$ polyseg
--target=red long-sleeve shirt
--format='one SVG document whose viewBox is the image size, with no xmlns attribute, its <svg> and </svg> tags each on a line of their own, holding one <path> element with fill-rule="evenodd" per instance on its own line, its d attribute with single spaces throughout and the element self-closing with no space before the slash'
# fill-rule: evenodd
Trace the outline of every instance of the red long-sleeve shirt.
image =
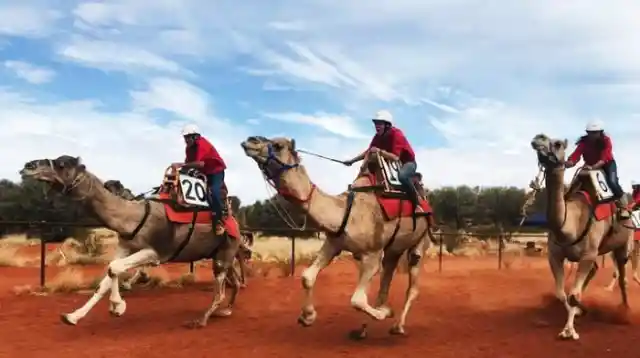
<svg viewBox="0 0 640 358">
<path fill-rule="evenodd" d="M 403 164 L 409 162 L 415 162 L 415 154 L 407 139 L 401 130 L 395 127 L 391 127 L 386 135 L 380 136 L 375 134 L 368 148 L 375 147 L 391 153 L 399 157 L 400 162 Z"/>
<path fill-rule="evenodd" d="M 591 144 L 585 140 L 579 141 L 577 146 L 573 153 L 569 156 L 568 160 L 573 163 L 577 163 L 582 155 L 582 157 L 586 165 L 593 165 L 601 160 L 607 163 L 613 160 L 612 142 L 609 136 L 604 135 L 603 138 L 604 144 L 604 148 L 600 151 Z"/>
<path fill-rule="evenodd" d="M 225 163 L 213 145 L 201 135 L 196 141 L 194 145 L 195 149 L 187 147 L 185 152 L 186 156 L 186 162 L 202 161 L 204 162 L 204 166 L 201 171 L 206 175 L 219 173 L 226 169 L 226 165 Z"/>
<path fill-rule="evenodd" d="M 632 193 L 632 202 L 633 202 L 632 206 L 634 207 L 640 205 L 640 189 L 634 189 Z"/>
</svg>

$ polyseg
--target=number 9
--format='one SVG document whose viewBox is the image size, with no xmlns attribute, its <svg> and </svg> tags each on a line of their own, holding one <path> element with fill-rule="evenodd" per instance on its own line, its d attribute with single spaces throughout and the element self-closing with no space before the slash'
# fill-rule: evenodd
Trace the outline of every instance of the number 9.
<svg viewBox="0 0 640 358">
<path fill-rule="evenodd" d="M 607 184 L 603 179 L 601 175 L 601 172 L 597 172 L 596 174 L 596 178 L 599 185 L 602 191 L 606 193 L 607 191 L 608 193 L 609 189 Z"/>
</svg>

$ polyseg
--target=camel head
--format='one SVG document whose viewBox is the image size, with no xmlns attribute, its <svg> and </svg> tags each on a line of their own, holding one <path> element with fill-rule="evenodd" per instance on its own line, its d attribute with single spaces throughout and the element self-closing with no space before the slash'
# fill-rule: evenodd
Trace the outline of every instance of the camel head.
<svg viewBox="0 0 640 358">
<path fill-rule="evenodd" d="M 249 138 L 240 144 L 244 150 L 246 155 L 255 161 L 266 176 L 270 179 L 278 179 L 285 171 L 298 167 L 300 163 L 300 159 L 296 150 L 294 139 L 280 138 L 269 139 L 261 136 L 254 136 Z"/>
<path fill-rule="evenodd" d="M 565 139 L 564 140 L 556 139 L 552 139 L 543 134 L 537 134 L 531 142 L 532 148 L 536 151 L 539 163 L 546 168 L 549 169 L 564 167 L 566 151 L 569 142 Z"/>
<path fill-rule="evenodd" d="M 83 175 L 86 169 L 81 162 L 79 157 L 75 157 L 64 155 L 54 159 L 43 159 L 33 160 L 26 163 L 20 173 L 23 178 L 32 178 L 36 180 L 48 183 L 54 189 L 62 191 L 68 190 L 76 186 L 79 180 Z"/>
</svg>

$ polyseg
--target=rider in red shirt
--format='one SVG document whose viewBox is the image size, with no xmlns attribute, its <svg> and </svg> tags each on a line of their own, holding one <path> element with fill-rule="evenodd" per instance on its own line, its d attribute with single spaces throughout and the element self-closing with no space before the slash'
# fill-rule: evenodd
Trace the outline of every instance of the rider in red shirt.
<svg viewBox="0 0 640 358">
<path fill-rule="evenodd" d="M 605 173 L 607 181 L 613 193 L 618 207 L 621 211 L 621 216 L 628 217 L 629 214 L 627 210 L 628 201 L 620 184 L 617 171 L 617 165 L 613 155 L 612 142 L 610 137 L 604 133 L 603 125 L 599 120 L 588 124 L 586 128 L 587 134 L 583 136 L 578 140 L 576 149 L 568 158 L 565 167 L 570 168 L 575 166 L 582 156 L 586 165 L 582 166 L 586 170 L 595 170 L 602 169 Z"/>
<path fill-rule="evenodd" d="M 224 232 L 224 227 L 221 223 L 222 211 L 222 186 L 224 182 L 225 172 L 226 167 L 225 163 L 216 149 L 208 140 L 202 137 L 197 126 L 192 124 L 186 124 L 182 130 L 182 134 L 186 144 L 185 155 L 185 163 L 174 163 L 173 167 L 191 168 L 195 168 L 206 175 L 210 193 L 209 204 L 214 215 L 213 222 L 216 235 L 222 235 Z"/>
<path fill-rule="evenodd" d="M 640 206 L 640 182 L 638 182 L 632 181 L 632 211 Z"/>
<path fill-rule="evenodd" d="M 401 165 L 398 172 L 398 178 L 414 206 L 418 206 L 418 197 L 411 181 L 417 170 L 417 166 L 414 152 L 403 132 L 393 125 L 393 118 L 390 112 L 385 110 L 379 110 L 372 120 L 375 127 L 376 133 L 366 150 L 352 159 L 344 162 L 345 165 L 349 166 L 363 159 L 368 152 L 374 153 L 378 153 L 387 160 L 394 161 L 400 161 Z"/>
</svg>

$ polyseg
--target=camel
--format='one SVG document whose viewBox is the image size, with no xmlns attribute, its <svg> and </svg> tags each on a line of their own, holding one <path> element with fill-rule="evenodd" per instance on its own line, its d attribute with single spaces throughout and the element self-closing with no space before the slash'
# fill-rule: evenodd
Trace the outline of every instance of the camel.
<svg viewBox="0 0 640 358">
<path fill-rule="evenodd" d="M 239 285 L 240 288 L 246 288 L 245 272 L 247 272 L 246 261 L 251 257 L 252 253 L 250 247 L 253 243 L 253 235 L 249 233 L 247 234 L 242 234 L 242 238 L 239 251 L 234 264 L 235 275 L 227 275 L 227 283 L 231 288 L 233 284 Z M 128 189 L 118 180 L 106 180 L 103 186 L 113 194 L 128 200 L 143 200 L 144 195 L 140 196 L 134 196 L 132 192 Z M 136 269 L 131 277 L 121 283 L 121 289 L 127 290 L 131 290 L 134 285 L 139 282 L 149 282 L 149 274 L 145 271 L 145 267 L 141 267 Z M 227 201 L 228 214 L 233 215 L 231 203 Z M 152 189 L 156 199 L 160 186 Z M 148 266 L 159 266 L 158 261 Z M 234 283 L 229 282 L 234 279 L 238 281 Z M 237 268 L 235 264 L 237 261 Z"/>
<path fill-rule="evenodd" d="M 355 291 L 351 297 L 351 306 L 377 320 L 393 317 L 393 311 L 387 304 L 390 285 L 400 257 L 407 252 L 409 266 L 409 282 L 402 312 L 391 328 L 390 334 L 405 335 L 405 324 L 411 305 L 418 295 L 418 282 L 421 270 L 421 260 L 433 239 L 432 230 L 432 218 L 426 216 L 417 218 L 414 231 L 411 217 L 403 217 L 385 221 L 384 214 L 378 202 L 373 184 L 366 175 L 358 176 L 348 191 L 336 196 L 327 194 L 315 185 L 308 176 L 295 148 L 295 140 L 283 138 L 250 137 L 241 143 L 246 155 L 255 161 L 262 172 L 281 196 L 306 212 L 328 235 L 312 264 L 303 271 L 301 278 L 304 296 L 298 323 L 305 327 L 311 326 L 317 318 L 313 295 L 317 275 L 326 267 L 344 250 L 352 253 L 359 269 L 359 277 Z M 370 305 L 367 296 L 370 281 L 382 267 L 381 279 L 375 308 Z M 366 338 L 366 323 L 349 333 L 352 340 Z M 370 155 L 365 161 L 378 159 L 376 155 Z"/>
<path fill-rule="evenodd" d="M 211 217 L 208 211 L 197 214 L 207 215 L 208 225 L 195 220 L 189 224 L 176 223 L 168 219 L 168 204 L 155 201 L 129 201 L 110 193 L 96 176 L 89 172 L 79 158 L 64 155 L 54 159 L 38 159 L 26 163 L 20 173 L 24 177 L 30 177 L 48 184 L 55 190 L 85 204 L 103 222 L 104 226 L 118 233 L 119 237 L 115 257 L 108 265 L 107 272 L 96 291 L 84 305 L 71 313 L 60 315 L 63 323 L 75 326 L 110 291 L 109 302 L 109 312 L 116 317 L 122 316 L 126 310 L 126 303 L 120 295 L 119 276 L 127 270 L 158 262 L 189 262 L 207 258 L 214 258 L 213 271 L 217 288 L 211 305 L 200 318 L 190 322 L 189 326 L 195 328 L 205 326 L 213 313 L 222 316 L 229 316 L 238 291 L 238 287 L 232 287 L 228 307 L 220 307 L 225 298 L 225 277 L 234 274 L 231 265 L 239 249 L 239 229 L 233 216 L 225 218 L 226 231 L 223 235 L 214 237 L 210 222 Z"/>
<path fill-rule="evenodd" d="M 597 201 L 597 192 L 592 178 L 598 178 L 601 173 L 579 172 L 577 179 L 566 193 L 564 185 L 565 159 L 567 140 L 552 139 L 543 134 L 537 134 L 530 143 L 537 155 L 539 164 L 544 171 L 548 198 L 547 214 L 548 226 L 548 260 L 555 282 L 555 292 L 558 299 L 564 304 L 568 314 L 566 324 L 558 336 L 562 339 L 578 340 L 579 336 L 574 325 L 575 317 L 587 311 L 580 301 L 582 295 L 598 268 L 596 261 L 598 256 L 611 252 L 619 272 L 618 283 L 620 289 L 623 307 L 628 310 L 625 267 L 629 254 L 630 243 L 633 238 L 633 227 L 629 219 L 621 220 L 616 217 L 615 203 Z M 564 289 L 564 261 L 578 262 L 575 281 L 568 297 Z M 595 216 L 601 207 L 607 215 Z"/>
</svg>

